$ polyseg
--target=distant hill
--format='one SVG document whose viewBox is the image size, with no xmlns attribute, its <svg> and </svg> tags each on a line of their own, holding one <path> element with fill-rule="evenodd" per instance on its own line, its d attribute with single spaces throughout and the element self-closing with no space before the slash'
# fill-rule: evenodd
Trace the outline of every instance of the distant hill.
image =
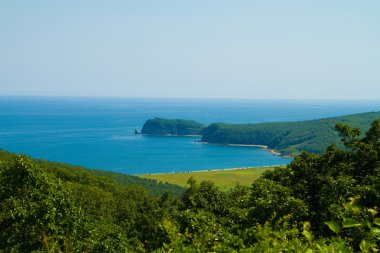
<svg viewBox="0 0 380 253">
<path fill-rule="evenodd" d="M 201 135 L 201 132 L 206 126 L 200 123 L 191 120 L 173 119 L 153 118 L 155 119 L 150 119 L 146 121 L 142 129 L 141 133 L 144 134 L 155 135 L 159 136 L 172 135 Z"/>
<path fill-rule="evenodd" d="M 335 143 L 338 147 L 342 147 L 338 134 L 335 130 L 335 124 L 342 123 L 361 129 L 363 134 L 369 128 L 371 122 L 376 119 L 380 119 L 380 112 L 367 112 L 358 114 L 305 121 L 287 122 L 276 122 L 252 124 L 236 124 L 214 123 L 208 126 L 189 120 L 156 118 L 147 120 L 144 125 L 142 130 L 142 134 L 157 135 L 163 136 L 168 135 L 202 135 L 202 142 L 217 144 L 233 144 L 262 145 L 286 155 L 295 155 L 305 151 L 318 154 L 322 153 L 329 144 Z"/>
<path fill-rule="evenodd" d="M 359 128 L 364 132 L 368 130 L 373 119 L 380 119 L 380 112 L 370 112 L 345 116 L 327 118 L 315 120 L 294 122 L 262 123 L 260 124 L 233 124 L 215 123 L 210 125 L 202 131 L 202 142 L 221 144 L 248 144 L 263 145 L 280 152 L 284 154 L 289 154 L 294 155 L 306 151 L 319 154 L 322 153 L 329 144 L 334 143 L 341 147 L 338 134 L 335 130 L 335 124 L 340 123 L 348 124 L 353 127 Z"/>
</svg>

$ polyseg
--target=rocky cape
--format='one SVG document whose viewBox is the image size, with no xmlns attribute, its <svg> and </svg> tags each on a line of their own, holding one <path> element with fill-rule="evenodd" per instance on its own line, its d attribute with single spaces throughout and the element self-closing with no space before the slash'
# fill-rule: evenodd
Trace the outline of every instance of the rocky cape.
<svg viewBox="0 0 380 253">
<path fill-rule="evenodd" d="M 360 129 L 362 133 L 368 130 L 372 121 L 376 119 L 380 119 L 380 112 L 370 112 L 343 116 L 326 118 L 314 120 L 293 122 L 276 122 L 253 124 L 236 124 L 214 123 L 207 126 L 201 123 L 189 120 L 156 118 L 146 121 L 141 132 L 142 134 L 160 136 L 169 136 L 174 135 L 178 136 L 195 135 L 202 135 L 200 142 L 204 143 L 230 145 L 252 145 L 265 147 L 283 155 L 296 155 L 305 151 L 318 154 L 322 153 L 328 145 L 334 144 L 341 148 L 340 138 L 335 129 L 336 124 L 346 124 Z"/>
</svg>

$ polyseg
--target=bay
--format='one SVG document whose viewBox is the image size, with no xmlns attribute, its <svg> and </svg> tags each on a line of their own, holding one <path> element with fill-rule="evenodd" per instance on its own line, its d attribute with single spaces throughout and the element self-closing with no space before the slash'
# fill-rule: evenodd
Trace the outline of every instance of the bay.
<svg viewBox="0 0 380 253">
<path fill-rule="evenodd" d="M 342 101 L 240 100 L 202 99 L 111 98 L 28 97 L 0 97 L 0 148 L 13 152 L 27 154 L 34 157 L 97 169 L 107 170 L 129 174 L 156 173 L 216 169 L 287 164 L 292 159 L 275 156 L 263 149 L 255 147 L 238 147 L 202 144 L 198 143 L 199 137 L 159 137 L 134 135 L 134 129 L 140 129 L 147 119 L 156 117 L 190 119 L 207 124 L 215 122 L 238 123 L 250 123 L 306 120 L 380 110 L 380 101 Z"/>
</svg>

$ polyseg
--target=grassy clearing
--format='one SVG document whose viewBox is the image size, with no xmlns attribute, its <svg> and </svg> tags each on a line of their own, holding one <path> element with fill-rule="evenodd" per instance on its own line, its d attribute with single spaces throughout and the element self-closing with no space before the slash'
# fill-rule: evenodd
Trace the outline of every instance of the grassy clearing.
<svg viewBox="0 0 380 253">
<path fill-rule="evenodd" d="M 222 190 L 227 190 L 233 187 L 238 183 L 244 185 L 249 185 L 255 180 L 262 175 L 265 171 L 269 169 L 273 169 L 273 167 L 267 167 L 263 168 L 254 168 L 234 169 L 230 169 L 210 171 L 204 171 L 184 173 L 153 174 L 147 174 L 139 175 L 140 177 L 145 178 L 154 179 L 161 182 L 166 182 L 177 185 L 185 187 L 187 186 L 187 181 L 190 177 L 194 177 L 196 181 L 208 180 L 213 182 Z"/>
</svg>

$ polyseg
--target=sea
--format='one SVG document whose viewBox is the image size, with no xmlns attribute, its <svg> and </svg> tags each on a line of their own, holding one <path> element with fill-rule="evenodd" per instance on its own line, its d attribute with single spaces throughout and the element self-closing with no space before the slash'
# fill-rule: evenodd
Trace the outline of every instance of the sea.
<svg viewBox="0 0 380 253">
<path fill-rule="evenodd" d="M 253 123 L 307 120 L 380 110 L 380 101 L 284 100 L 203 99 L 147 98 L 96 98 L 74 97 L 0 97 L 0 148 L 5 150 L 51 161 L 60 162 L 96 169 L 112 171 L 127 174 L 167 173 L 236 168 L 282 165 L 290 163 L 292 159 L 275 155 L 262 148 L 204 144 L 197 142 L 201 137 L 163 137 L 134 135 L 135 129 L 140 130 L 146 120 L 157 117 L 173 119 L 186 119 L 193 120 L 206 124 L 217 122 L 234 123 Z"/>
</svg>

